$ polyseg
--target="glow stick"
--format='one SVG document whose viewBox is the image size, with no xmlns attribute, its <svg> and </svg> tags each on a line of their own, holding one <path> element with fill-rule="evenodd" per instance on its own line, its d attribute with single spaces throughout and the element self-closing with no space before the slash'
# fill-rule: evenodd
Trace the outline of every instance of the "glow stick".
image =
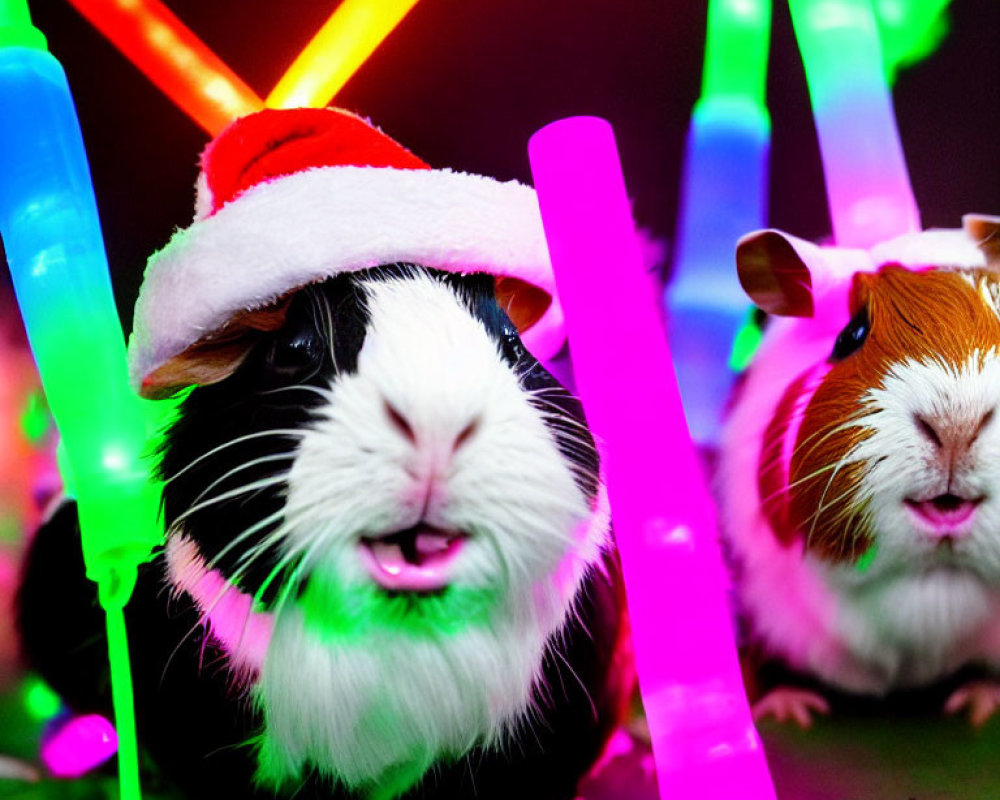
<svg viewBox="0 0 1000 800">
<path fill-rule="evenodd" d="M 757 733 L 753 727 L 737 661 L 711 499 L 687 430 L 654 295 L 642 266 L 611 126 L 603 120 L 581 116 L 555 122 L 534 134 L 528 149 L 551 259 L 565 313 L 575 374 L 588 419 L 604 446 L 609 495 L 625 579 L 639 677 L 663 798 L 682 798 L 770 800 L 775 797 Z M 629 389 L 623 392 L 619 376 L 628 375 Z"/>
<path fill-rule="evenodd" d="M 123 336 L 115 307 L 85 152 L 66 77 L 58 61 L 44 50 L 44 38 L 32 34 L 25 0 L 2 0 L 0 15 L 0 107 L 0 228 L 17 298 L 44 389 L 67 452 L 76 489 L 87 575 L 98 583 L 100 601 L 107 614 L 113 698 L 120 740 L 119 767 L 122 798 L 139 798 L 132 692 L 123 611 L 135 581 L 137 566 L 162 537 L 157 521 L 159 492 L 151 485 L 143 457 L 146 446 L 146 423 L 143 410 L 128 384 Z"/>
<path fill-rule="evenodd" d="M 746 318 L 748 303 L 734 270 L 735 243 L 742 234 L 766 225 L 767 183 L 770 119 L 764 102 L 771 16 L 771 0 L 710 0 L 702 94 L 694 109 L 687 140 L 671 282 L 666 293 L 669 338 L 688 423 L 696 441 L 714 443 L 734 374 L 728 366 L 734 341 Z"/>
<path fill-rule="evenodd" d="M 875 0 L 875 9 L 878 21 L 885 70 L 890 83 L 894 82 L 898 69 L 921 60 L 932 52 L 946 35 L 948 25 L 945 13 L 951 0 Z"/>
<path fill-rule="evenodd" d="M 804 63 L 821 152 L 835 244 L 845 247 L 870 247 L 877 242 L 920 229 L 919 214 L 911 188 L 893 112 L 891 98 L 883 69 L 878 30 L 871 0 L 790 0 L 793 24 Z"/>
<path fill-rule="evenodd" d="M 321 107 L 327 104 L 417 2 L 417 0 L 344 0 L 289 68 L 267 98 L 266 105 L 272 108 Z"/>
<path fill-rule="evenodd" d="M 113 726 L 102 716 L 95 714 L 73 717 L 45 740 L 41 748 L 40 757 L 48 770 L 55 776 L 61 778 L 75 778 L 80 777 L 112 757 L 117 749 L 117 736 Z"/>
<path fill-rule="evenodd" d="M 162 91 L 210 134 L 215 135 L 235 118 L 262 109 L 263 103 L 255 93 L 158 0 L 68 0 L 71 4 L 99 30 Z"/>
<path fill-rule="evenodd" d="M 24 707 L 32 718 L 39 721 L 47 721 L 56 716 L 62 708 L 61 698 L 43 681 L 37 677 L 30 676 L 24 680 L 21 690 Z"/>
</svg>

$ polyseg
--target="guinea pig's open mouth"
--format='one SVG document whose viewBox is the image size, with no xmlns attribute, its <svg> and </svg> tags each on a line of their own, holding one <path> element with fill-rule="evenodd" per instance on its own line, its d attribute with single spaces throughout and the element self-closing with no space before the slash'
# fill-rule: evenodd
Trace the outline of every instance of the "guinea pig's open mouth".
<svg viewBox="0 0 1000 800">
<path fill-rule="evenodd" d="M 410 528 L 384 536 L 371 538 L 362 538 L 359 543 L 362 560 L 373 580 L 383 588 L 391 591 L 430 592 L 442 589 L 450 583 L 449 567 L 455 561 L 462 549 L 467 536 L 461 532 L 445 531 L 422 523 Z"/>
<path fill-rule="evenodd" d="M 909 498 L 904 501 L 906 507 L 915 519 L 935 536 L 951 536 L 964 534 L 971 525 L 976 509 L 985 497 L 964 498 L 948 493 L 924 500 L 918 500 Z"/>
</svg>

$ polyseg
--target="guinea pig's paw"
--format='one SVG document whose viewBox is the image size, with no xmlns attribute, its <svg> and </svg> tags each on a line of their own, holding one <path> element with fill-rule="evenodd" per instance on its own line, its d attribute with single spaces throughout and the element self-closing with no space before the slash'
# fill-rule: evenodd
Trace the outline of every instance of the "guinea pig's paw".
<svg viewBox="0 0 1000 800">
<path fill-rule="evenodd" d="M 814 713 L 829 714 L 830 708 L 825 698 L 818 693 L 793 687 L 781 686 L 770 691 L 752 706 L 752 713 L 755 723 L 770 717 L 781 723 L 793 720 L 803 729 L 811 727 Z"/>
<path fill-rule="evenodd" d="M 967 683 L 955 691 L 947 700 L 944 707 L 945 712 L 949 714 L 955 714 L 967 709 L 969 720 L 973 726 L 979 727 L 986 723 L 1000 708 L 1000 683 L 988 680 L 981 680 Z"/>
</svg>

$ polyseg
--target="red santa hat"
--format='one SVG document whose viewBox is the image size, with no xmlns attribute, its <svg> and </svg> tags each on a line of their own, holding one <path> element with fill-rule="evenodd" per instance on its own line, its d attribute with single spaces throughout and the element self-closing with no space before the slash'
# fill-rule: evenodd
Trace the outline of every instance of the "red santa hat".
<svg viewBox="0 0 1000 800">
<path fill-rule="evenodd" d="M 521 332 L 526 345 L 539 359 L 550 358 L 563 343 L 563 323 L 534 190 L 528 186 L 445 169 L 434 169 L 356 115 L 336 109 L 266 110 L 237 120 L 223 131 L 203 152 L 194 223 L 176 232 L 165 247 L 150 258 L 135 309 L 133 333 L 128 346 L 131 381 L 144 396 L 155 397 L 189 384 L 216 381 L 233 370 L 252 343 L 253 333 L 280 325 L 283 301 L 295 290 L 338 274 L 396 262 L 408 262 L 459 273 L 485 272 L 498 277 L 498 293 Z"/>
</svg>

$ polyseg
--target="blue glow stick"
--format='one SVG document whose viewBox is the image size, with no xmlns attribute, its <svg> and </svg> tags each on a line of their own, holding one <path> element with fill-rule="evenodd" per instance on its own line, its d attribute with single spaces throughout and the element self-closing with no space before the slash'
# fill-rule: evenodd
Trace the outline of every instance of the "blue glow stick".
<svg viewBox="0 0 1000 800">
<path fill-rule="evenodd" d="M 740 235 L 764 226 L 767 214 L 767 173 L 771 124 L 764 100 L 771 13 L 770 0 L 710 0 L 702 94 L 693 112 L 687 140 L 671 282 L 667 289 L 668 333 L 684 406 L 692 437 L 700 443 L 714 443 L 733 376 L 729 365 L 733 343 L 747 316 L 748 303 L 734 271 L 735 244 Z"/>
</svg>

